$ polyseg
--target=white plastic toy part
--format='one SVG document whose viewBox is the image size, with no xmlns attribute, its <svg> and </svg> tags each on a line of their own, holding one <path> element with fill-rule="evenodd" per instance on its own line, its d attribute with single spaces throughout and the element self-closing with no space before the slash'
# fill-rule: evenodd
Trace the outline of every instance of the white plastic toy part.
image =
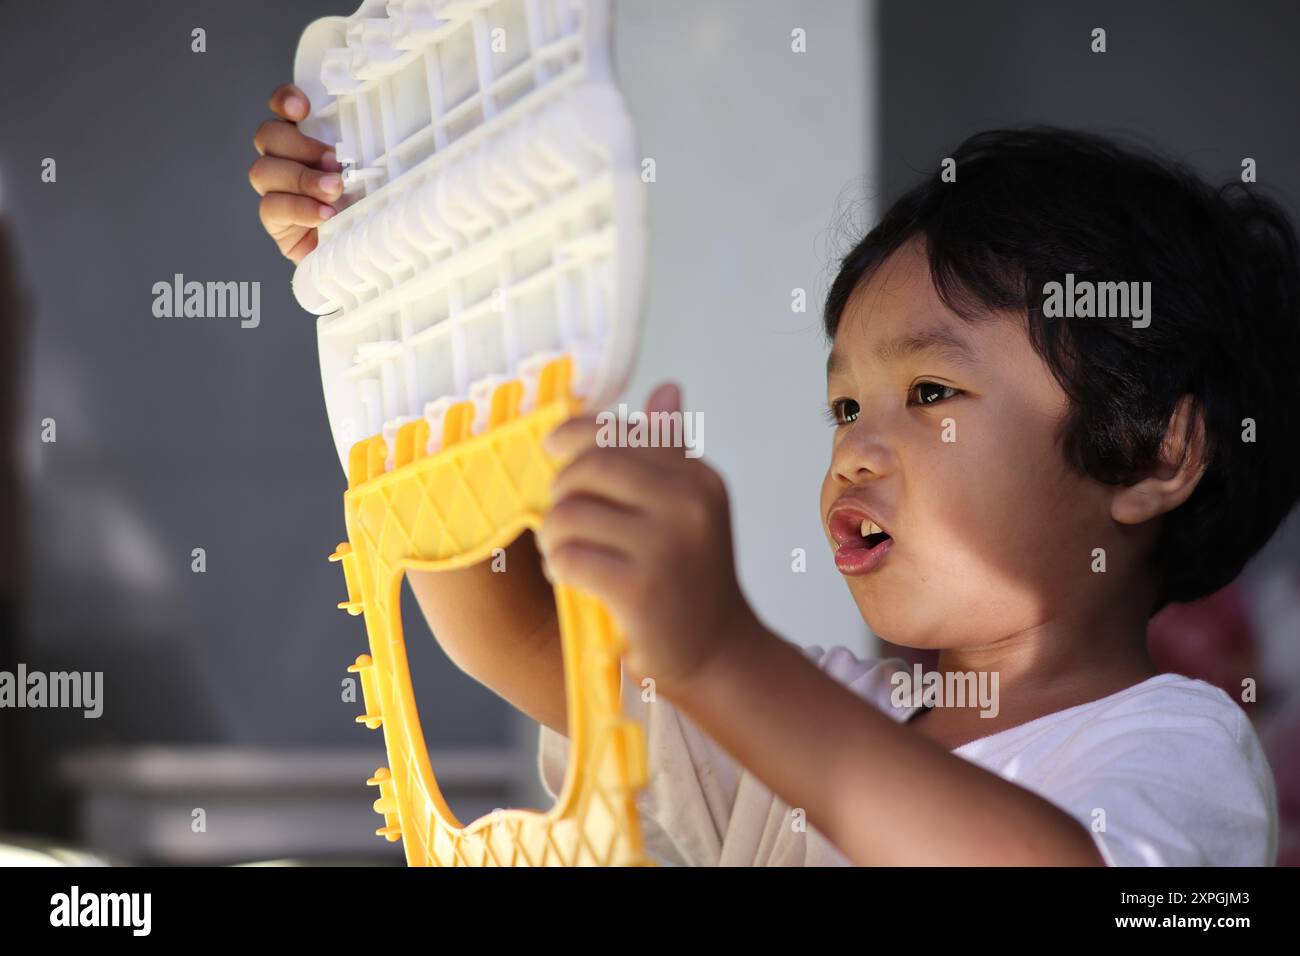
<svg viewBox="0 0 1300 956">
<path fill-rule="evenodd" d="M 381 433 L 391 439 L 402 423 L 424 416 L 433 436 L 442 436 L 441 419 L 452 402 L 473 398 L 479 407 L 474 431 L 484 428 L 492 385 L 510 377 L 525 380 L 523 411 L 530 409 L 538 372 L 547 360 L 566 353 L 574 357 L 574 388 L 590 409 L 610 404 L 626 385 L 639 337 L 645 235 L 643 187 L 630 120 L 612 74 L 610 0 L 365 0 L 352 16 L 319 19 L 306 28 L 296 53 L 294 80 L 309 96 L 314 112 L 299 127 L 307 134 L 332 145 L 345 168 L 340 213 L 318 227 L 319 246 L 299 264 L 292 283 L 299 304 L 315 315 L 327 413 L 342 465 L 355 441 Z"/>
</svg>

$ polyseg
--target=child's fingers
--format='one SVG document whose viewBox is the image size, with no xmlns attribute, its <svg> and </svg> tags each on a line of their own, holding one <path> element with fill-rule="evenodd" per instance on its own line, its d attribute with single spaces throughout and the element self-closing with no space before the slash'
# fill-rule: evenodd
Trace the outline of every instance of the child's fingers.
<svg viewBox="0 0 1300 956">
<path fill-rule="evenodd" d="M 580 453 L 558 473 L 552 485 L 552 500 L 558 502 L 571 495 L 586 494 L 602 498 L 628 509 L 644 512 L 664 497 L 660 488 L 660 473 L 648 456 L 636 453 L 644 450 L 591 447 Z"/>
<path fill-rule="evenodd" d="M 646 414 L 652 414 L 656 412 L 672 412 L 681 411 L 681 388 L 674 383 L 665 382 L 658 385 L 647 398 L 645 408 Z"/>
<path fill-rule="evenodd" d="M 310 196 L 327 203 L 338 199 L 342 191 L 342 177 L 337 173 L 318 171 L 291 160 L 270 156 L 263 156 L 254 162 L 249 172 L 249 182 L 260 195 L 276 192 Z"/>
<path fill-rule="evenodd" d="M 562 583 L 591 593 L 604 594 L 614 593 L 621 584 L 627 581 L 635 567 L 631 558 L 617 551 L 586 543 L 572 542 L 550 552 L 545 558 L 548 578 L 554 583 Z"/>
<path fill-rule="evenodd" d="M 309 197 L 280 192 L 273 192 L 264 196 L 259 205 L 259 215 L 264 228 L 274 236 L 280 231 L 289 226 L 297 226 L 312 229 L 335 214 L 335 210 L 327 204 L 323 204 Z"/>
<path fill-rule="evenodd" d="M 597 445 L 600 432 L 603 427 L 595 415 L 582 415 L 572 417 L 559 425 L 543 439 L 543 444 L 552 458 L 562 461 L 573 457 L 587 447 Z M 662 383 L 653 390 L 646 403 L 646 414 L 681 411 L 681 390 L 674 382 Z"/>
<path fill-rule="evenodd" d="M 289 83 L 279 87 L 272 93 L 268 103 L 270 110 L 278 116 L 291 121 L 296 122 L 306 118 L 310 110 L 309 100 L 305 93 L 296 85 Z"/>
<path fill-rule="evenodd" d="M 315 229 L 304 231 L 300 239 L 287 250 L 283 250 L 284 243 L 278 242 L 285 256 L 297 265 L 311 252 L 315 250 L 318 244 L 318 235 Z"/>
<path fill-rule="evenodd" d="M 334 148 L 299 131 L 295 125 L 281 120 L 266 120 L 257 130 L 252 139 L 253 148 L 262 156 L 278 156 L 334 173 L 343 168 L 334 154 Z"/>
<path fill-rule="evenodd" d="M 295 161 L 327 171 L 338 172 L 341 168 L 333 148 L 321 141 L 301 133 L 295 125 L 279 120 L 267 120 L 260 125 L 253 138 L 253 144 L 260 155 L 278 157 Z"/>
<path fill-rule="evenodd" d="M 646 537 L 643 517 L 639 513 L 599 497 L 583 493 L 575 493 L 557 501 L 547 513 L 537 537 L 538 548 L 544 554 L 570 543 L 578 541 L 624 552 Z"/>
<path fill-rule="evenodd" d="M 543 440 L 543 446 L 551 457 L 560 462 L 564 462 L 574 457 L 584 449 L 596 445 L 600 426 L 594 415 L 582 415 L 569 418 L 553 429 Z"/>
<path fill-rule="evenodd" d="M 338 212 L 331 204 L 341 196 L 343 188 L 340 172 L 342 168 L 332 147 L 301 132 L 295 124 L 310 115 L 310 103 L 305 93 L 294 84 L 284 84 L 273 92 L 268 103 L 270 110 L 279 118 L 263 122 L 252 139 L 259 156 L 249 169 L 249 182 L 262 198 L 258 217 L 283 254 L 295 263 L 300 263 L 318 244 L 317 226 Z"/>
</svg>

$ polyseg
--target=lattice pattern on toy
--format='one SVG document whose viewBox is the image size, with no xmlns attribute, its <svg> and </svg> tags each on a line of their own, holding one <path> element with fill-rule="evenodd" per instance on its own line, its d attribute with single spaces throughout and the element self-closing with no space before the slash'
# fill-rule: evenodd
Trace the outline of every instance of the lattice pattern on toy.
<svg viewBox="0 0 1300 956">
<path fill-rule="evenodd" d="M 318 81 L 308 92 L 326 92 L 332 98 L 314 115 L 340 131 L 338 158 L 353 167 L 345 175 L 345 184 L 369 194 L 471 131 L 483 125 L 534 91 L 579 80 L 587 64 L 581 52 L 583 3 L 566 0 L 393 0 L 387 3 L 366 3 L 337 30 L 334 43 L 320 58 Z"/>
<path fill-rule="evenodd" d="M 580 406 L 570 388 L 571 360 L 564 358 L 549 363 L 539 374 L 536 410 L 520 415 L 523 382 L 507 381 L 493 394 L 487 431 L 471 436 L 472 402 L 454 404 L 445 417 L 440 452 L 428 455 L 428 423 L 421 419 L 400 429 L 392 455 L 380 435 L 356 444 L 351 452 L 345 505 L 348 539 L 329 557 L 343 564 L 349 598 L 338 606 L 364 617 L 371 651 L 348 669 L 360 676 L 366 710 L 357 721 L 384 731 L 389 764 L 367 781 L 380 789 L 374 807 L 386 820 L 377 834 L 402 841 L 410 865 L 646 865 L 635 801 L 647 773 L 642 727 L 622 715 L 619 696 L 622 637 L 598 600 L 564 585 L 556 588 L 567 693 L 567 723 L 572 755 L 559 801 L 551 811 L 504 810 L 463 827 L 446 804 L 430 766 L 413 694 L 400 617 L 400 585 L 405 569 L 435 570 L 476 564 L 529 528 L 537 528 L 548 506 L 555 466 L 540 445 L 543 435 Z"/>
<path fill-rule="evenodd" d="M 574 391 L 596 405 L 612 400 L 623 385 L 634 350 L 644 211 L 630 121 L 609 72 L 607 0 L 392 0 L 366 3 L 351 17 L 320 20 L 305 33 L 294 74 L 318 108 L 301 126 L 310 134 L 337 145 L 339 158 L 350 161 L 341 213 L 319 227 L 317 249 L 300 263 L 293 282 L 300 305 L 318 315 L 318 337 L 327 408 L 341 463 L 357 439 L 382 433 L 391 445 L 400 426 L 423 416 L 435 441 L 450 404 L 467 399 L 475 403 L 474 433 L 486 427 L 489 397 L 506 378 L 534 379 L 541 364 L 563 353 L 576 359 Z"/>
</svg>

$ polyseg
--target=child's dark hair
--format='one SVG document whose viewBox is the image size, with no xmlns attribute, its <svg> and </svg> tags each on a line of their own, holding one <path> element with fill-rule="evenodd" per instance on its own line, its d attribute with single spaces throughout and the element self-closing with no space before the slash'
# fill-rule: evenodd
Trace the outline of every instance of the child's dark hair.
<svg viewBox="0 0 1300 956">
<path fill-rule="evenodd" d="M 833 338 L 849 296 L 886 257 L 914 237 L 925 239 L 932 281 L 943 301 L 966 321 L 1003 309 L 1025 313 L 1030 340 L 1068 396 L 1073 407 L 1058 436 L 1067 462 L 1096 481 L 1119 485 L 1134 483 L 1152 466 L 1179 397 L 1190 393 L 1204 416 L 1208 465 L 1191 498 L 1166 516 L 1152 557 L 1161 584 L 1152 615 L 1167 603 L 1193 600 L 1225 587 L 1268 540 L 1300 497 L 1300 422 L 1294 390 L 1300 382 L 1300 255 L 1293 225 L 1279 205 L 1237 182 L 1216 190 L 1183 167 L 1086 133 L 1037 127 L 983 132 L 969 138 L 953 153 L 956 181 L 943 182 L 939 171 L 896 201 L 876 227 L 843 257 L 824 309 L 825 332 Z M 1064 281 L 1066 273 L 1095 282 L 1151 281 L 1150 325 L 1143 328 L 1124 320 L 1043 318 L 1044 285 Z M 1243 441 L 1244 419 L 1254 419 L 1257 441 Z"/>
</svg>

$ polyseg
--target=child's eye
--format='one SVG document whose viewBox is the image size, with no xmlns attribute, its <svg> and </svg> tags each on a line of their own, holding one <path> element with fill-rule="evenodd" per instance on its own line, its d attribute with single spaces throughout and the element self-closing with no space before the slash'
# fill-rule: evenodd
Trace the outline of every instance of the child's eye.
<svg viewBox="0 0 1300 956">
<path fill-rule="evenodd" d="M 855 421 L 859 411 L 858 403 L 851 399 L 835 399 L 830 402 L 825 412 L 825 416 L 828 422 L 834 425 L 841 425 Z"/>
<path fill-rule="evenodd" d="M 942 401 L 960 394 L 960 390 L 952 387 L 931 382 L 921 382 L 913 386 L 908 396 L 919 395 L 918 400 L 908 404 L 929 405 Z"/>
</svg>

